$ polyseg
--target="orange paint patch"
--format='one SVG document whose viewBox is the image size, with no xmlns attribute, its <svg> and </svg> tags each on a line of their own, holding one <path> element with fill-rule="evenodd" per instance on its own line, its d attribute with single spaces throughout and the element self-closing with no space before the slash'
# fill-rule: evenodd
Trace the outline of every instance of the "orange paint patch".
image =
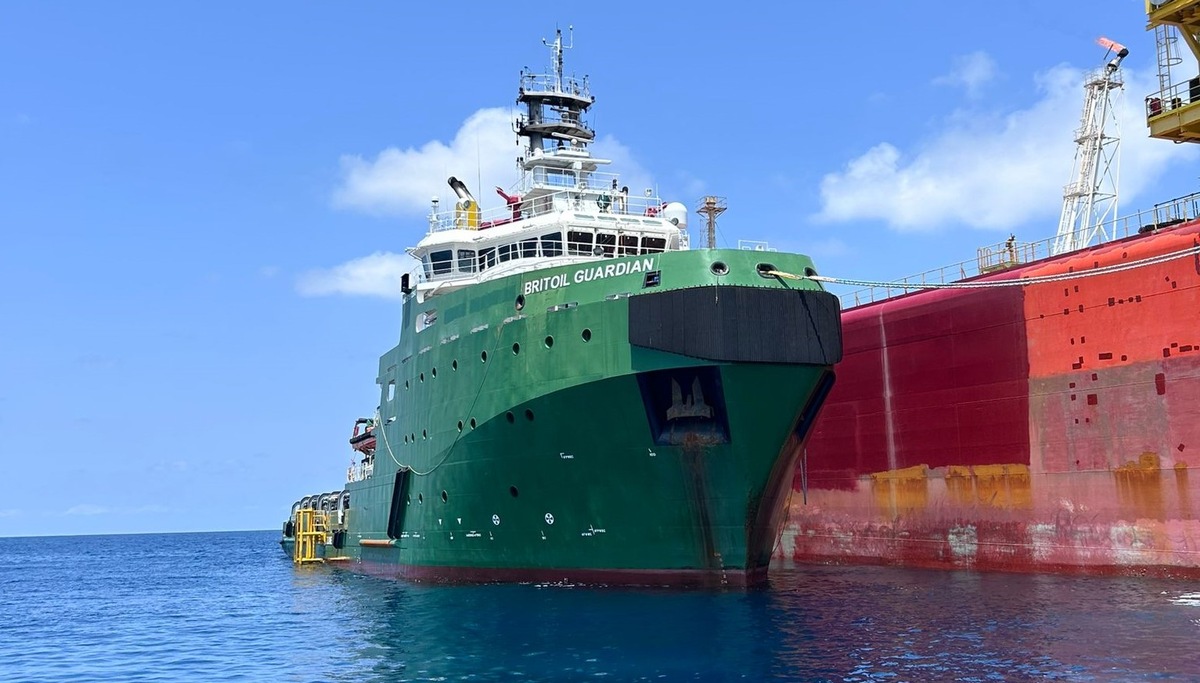
<svg viewBox="0 0 1200 683">
<path fill-rule="evenodd" d="M 1032 509 L 1033 502 L 1029 466 L 1022 464 L 996 464 L 972 466 L 953 466 L 946 469 L 945 480 L 948 495 L 954 503 L 965 505 L 981 505 L 1003 509 Z"/>
<path fill-rule="evenodd" d="M 1137 518 L 1164 519 L 1164 509 L 1161 465 L 1159 455 L 1152 453 L 1143 453 L 1136 462 L 1128 462 L 1113 470 L 1119 502 L 1126 513 Z"/>
<path fill-rule="evenodd" d="M 925 464 L 917 466 L 871 474 L 872 488 L 876 505 L 890 516 L 926 507 L 928 502 L 929 470 Z"/>
</svg>

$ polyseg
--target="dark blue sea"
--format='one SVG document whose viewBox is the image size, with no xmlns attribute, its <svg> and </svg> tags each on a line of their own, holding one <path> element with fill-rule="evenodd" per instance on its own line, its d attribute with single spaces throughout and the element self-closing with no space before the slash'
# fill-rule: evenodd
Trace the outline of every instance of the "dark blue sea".
<svg viewBox="0 0 1200 683">
<path fill-rule="evenodd" d="M 1200 586 L 1193 582 L 1136 578 L 1065 577 L 856 567 L 778 567 L 768 588 L 750 591 L 644 590 L 527 585 L 429 586 L 364 577 L 330 567 L 296 568 L 277 546 L 278 531 L 260 532 L 0 539 L 0 682 L 177 681 L 829 681 L 1200 681 Z"/>
</svg>

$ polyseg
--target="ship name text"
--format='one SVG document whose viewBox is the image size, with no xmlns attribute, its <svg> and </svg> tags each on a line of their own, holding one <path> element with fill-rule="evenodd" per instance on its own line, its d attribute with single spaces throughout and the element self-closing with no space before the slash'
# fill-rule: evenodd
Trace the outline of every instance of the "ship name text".
<svg viewBox="0 0 1200 683">
<path fill-rule="evenodd" d="M 527 295 L 535 293 L 544 292 L 576 284 L 612 277 L 616 277 L 636 273 L 648 272 L 654 269 L 654 257 L 588 267 L 575 271 L 573 275 L 564 272 L 523 282 L 523 294 Z"/>
</svg>

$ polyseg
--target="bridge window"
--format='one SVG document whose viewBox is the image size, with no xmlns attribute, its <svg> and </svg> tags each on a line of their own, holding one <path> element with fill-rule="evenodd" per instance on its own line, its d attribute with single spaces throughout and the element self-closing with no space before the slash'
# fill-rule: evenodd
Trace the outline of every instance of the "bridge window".
<svg viewBox="0 0 1200 683">
<path fill-rule="evenodd" d="M 666 242 L 665 238 L 647 236 L 642 238 L 642 253 L 659 253 L 665 251 Z"/>
<path fill-rule="evenodd" d="M 474 250 L 465 250 L 461 249 L 457 251 L 457 267 L 460 272 L 474 272 L 476 255 Z"/>
<path fill-rule="evenodd" d="M 500 245 L 497 249 L 499 262 L 505 262 L 517 257 L 515 245 L 509 245 Z"/>
<path fill-rule="evenodd" d="M 543 256 L 553 257 L 562 255 L 562 235 L 560 231 L 542 236 L 542 242 L 541 247 Z"/>
<path fill-rule="evenodd" d="M 592 251 L 593 234 L 589 232 L 573 231 L 567 232 L 568 240 L 568 253 L 572 255 L 591 255 Z"/>
<path fill-rule="evenodd" d="M 538 238 L 532 238 L 534 239 L 523 240 L 520 244 L 521 257 L 526 258 L 532 258 L 537 256 L 538 242 Z"/>
<path fill-rule="evenodd" d="M 621 235 L 619 238 L 619 242 L 620 246 L 619 255 L 623 256 L 630 255 L 638 255 L 638 250 L 639 238 L 635 235 Z"/>
<path fill-rule="evenodd" d="M 480 249 L 478 258 L 479 266 L 479 270 L 482 271 L 488 268 L 494 267 L 497 263 L 496 258 L 495 248 L 491 247 Z"/>
<path fill-rule="evenodd" d="M 452 269 L 452 264 L 453 250 L 443 250 L 430 253 L 430 260 L 433 275 L 438 275 L 450 273 Z"/>
<path fill-rule="evenodd" d="M 596 238 L 596 244 L 602 248 L 604 256 L 612 256 L 614 253 L 617 237 L 615 234 L 607 233 L 597 233 Z"/>
</svg>

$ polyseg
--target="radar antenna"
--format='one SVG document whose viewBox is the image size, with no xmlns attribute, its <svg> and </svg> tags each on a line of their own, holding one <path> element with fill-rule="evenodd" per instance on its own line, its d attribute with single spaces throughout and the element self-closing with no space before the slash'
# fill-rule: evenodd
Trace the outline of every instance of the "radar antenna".
<svg viewBox="0 0 1200 683">
<path fill-rule="evenodd" d="M 1099 235 L 1102 241 L 1108 238 L 1102 226 L 1117 213 L 1120 136 L 1115 100 L 1123 89 L 1123 80 L 1119 65 L 1129 53 L 1127 48 L 1102 36 L 1097 42 L 1107 50 L 1104 59 L 1115 56 L 1102 67 L 1088 72 L 1084 81 L 1085 97 L 1080 127 L 1075 132 L 1076 152 L 1071 182 L 1064 187 L 1062 214 L 1053 247 L 1053 254 L 1057 255 L 1087 246 Z"/>
</svg>

